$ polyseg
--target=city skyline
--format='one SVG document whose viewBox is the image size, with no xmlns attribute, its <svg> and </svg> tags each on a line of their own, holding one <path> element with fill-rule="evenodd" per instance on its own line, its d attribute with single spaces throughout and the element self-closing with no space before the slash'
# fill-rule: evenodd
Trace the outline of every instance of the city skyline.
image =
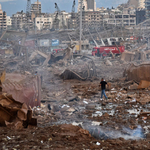
<svg viewBox="0 0 150 150">
<path fill-rule="evenodd" d="M 67 12 L 71 12 L 73 0 L 64 0 L 66 1 L 60 0 L 39 0 L 42 4 L 42 12 L 47 13 L 52 13 L 56 10 L 55 9 L 54 3 L 56 2 L 60 8 L 61 10 L 65 10 Z M 14 14 L 19 11 L 24 10 L 22 11 L 26 12 L 26 8 L 27 0 L 0 0 L 0 3 L 2 7 L 3 11 L 6 11 L 7 15 L 10 16 L 13 14 Z M 103 0 L 100 2 L 99 0 L 95 0 L 97 5 L 97 7 L 101 7 L 110 8 L 113 6 L 113 7 L 117 7 L 120 4 L 125 3 L 129 0 Z M 76 1 L 76 13 L 77 11 L 78 1 Z M 32 3 L 36 2 L 36 0 L 31 0 L 31 4 Z M 49 2 L 49 6 L 48 4 Z"/>
</svg>

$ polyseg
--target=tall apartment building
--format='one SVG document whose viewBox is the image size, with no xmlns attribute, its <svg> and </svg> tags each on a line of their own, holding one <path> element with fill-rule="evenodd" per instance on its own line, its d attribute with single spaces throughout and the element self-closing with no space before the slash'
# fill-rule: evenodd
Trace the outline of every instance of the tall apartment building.
<svg viewBox="0 0 150 150">
<path fill-rule="evenodd" d="M 105 24 L 115 26 L 132 26 L 136 25 L 136 15 L 134 14 L 115 14 L 114 12 L 114 14 L 106 12 L 103 13 L 98 11 L 84 11 L 82 15 L 82 20 L 83 26 L 95 26 L 100 27 L 100 26 Z M 79 16 L 78 18 L 78 27 L 79 25 Z"/>
<path fill-rule="evenodd" d="M 0 3 L 0 30 L 6 30 L 7 29 L 6 16 L 7 16 L 5 11 L 2 10 L 1 5 Z"/>
<path fill-rule="evenodd" d="M 39 18 L 41 14 L 41 2 L 36 2 L 33 4 L 31 4 L 31 20 L 34 21 L 36 20 L 34 19 L 38 16 Z"/>
<path fill-rule="evenodd" d="M 53 20 L 52 16 L 48 15 L 41 15 L 43 16 L 39 16 L 35 18 L 35 26 L 36 26 L 38 30 L 49 29 L 53 28 L 52 27 Z"/>
<path fill-rule="evenodd" d="M 36 2 L 33 4 L 31 4 L 31 14 L 32 12 L 37 13 L 41 13 L 41 2 Z"/>
<path fill-rule="evenodd" d="M 82 10 L 86 11 L 93 10 L 91 11 L 96 11 L 96 4 L 95 0 L 83 0 L 82 1 L 83 1 L 83 4 L 82 5 L 84 9 Z M 80 10 L 81 2 L 81 0 L 80 0 L 78 0 L 78 13 Z"/>
<path fill-rule="evenodd" d="M 12 26 L 12 20 L 10 16 L 7 16 L 6 19 L 7 29 L 10 29 Z"/>
<path fill-rule="evenodd" d="M 117 26 L 132 26 L 136 25 L 136 15 L 134 14 L 118 14 L 116 15 L 110 17 L 112 18 L 108 17 L 110 18 L 106 18 L 104 19 L 107 24 Z"/>
<path fill-rule="evenodd" d="M 27 21 L 26 13 L 21 12 L 17 12 L 17 13 L 12 15 L 12 28 L 15 29 L 23 29 L 23 28 L 25 25 Z"/>
<path fill-rule="evenodd" d="M 90 10 L 96 11 L 96 4 L 95 0 L 87 0 L 87 9 Z"/>
<path fill-rule="evenodd" d="M 82 6 L 83 9 L 84 7 L 84 11 L 87 11 L 88 7 L 87 6 L 87 0 L 82 0 L 83 1 Z M 81 0 L 79 0 L 78 1 L 78 13 L 80 10 L 81 4 Z"/>
<path fill-rule="evenodd" d="M 146 19 L 149 19 L 150 17 L 150 0 L 145 0 L 145 4 L 146 14 Z"/>
<path fill-rule="evenodd" d="M 145 6 L 145 0 L 139 0 L 138 4 L 138 8 L 143 8 L 144 10 Z"/>
<path fill-rule="evenodd" d="M 136 10 L 136 23 L 137 25 L 142 22 L 145 21 L 146 17 L 145 16 L 146 12 L 145 9 L 141 9 L 143 10 Z"/>
<path fill-rule="evenodd" d="M 33 27 L 33 23 L 30 19 L 30 22 L 27 18 L 26 13 L 25 14 L 22 10 L 21 12 L 17 12 L 17 13 L 12 15 L 11 20 L 12 18 L 12 28 L 19 30 L 24 30 L 28 28 L 28 29 L 32 29 Z"/>
</svg>

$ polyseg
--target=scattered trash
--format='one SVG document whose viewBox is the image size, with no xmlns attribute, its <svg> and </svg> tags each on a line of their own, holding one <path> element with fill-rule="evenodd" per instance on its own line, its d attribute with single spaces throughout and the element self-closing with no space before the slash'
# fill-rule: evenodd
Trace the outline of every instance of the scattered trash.
<svg viewBox="0 0 150 150">
<path fill-rule="evenodd" d="M 98 142 L 95 144 L 99 146 L 101 144 Z"/>
</svg>

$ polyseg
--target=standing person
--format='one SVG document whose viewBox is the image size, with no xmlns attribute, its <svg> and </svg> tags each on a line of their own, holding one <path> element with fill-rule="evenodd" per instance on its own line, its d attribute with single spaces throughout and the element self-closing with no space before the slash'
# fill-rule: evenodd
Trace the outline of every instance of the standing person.
<svg viewBox="0 0 150 150">
<path fill-rule="evenodd" d="M 101 93 L 101 101 L 103 97 L 103 95 L 104 95 L 107 101 L 107 99 L 108 99 L 105 93 L 106 86 L 107 82 L 103 80 L 105 79 L 102 78 L 100 83 L 101 89 L 102 90 Z"/>
</svg>

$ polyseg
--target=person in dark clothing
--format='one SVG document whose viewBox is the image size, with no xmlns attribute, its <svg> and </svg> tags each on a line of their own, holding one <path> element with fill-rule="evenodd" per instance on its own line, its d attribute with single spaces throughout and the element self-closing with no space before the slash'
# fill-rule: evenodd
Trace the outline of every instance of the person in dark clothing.
<svg viewBox="0 0 150 150">
<path fill-rule="evenodd" d="M 101 89 L 101 101 L 103 97 L 103 94 L 107 100 L 108 99 L 105 93 L 105 91 L 107 83 L 106 80 L 105 82 L 103 78 L 102 78 L 100 83 Z"/>
</svg>

